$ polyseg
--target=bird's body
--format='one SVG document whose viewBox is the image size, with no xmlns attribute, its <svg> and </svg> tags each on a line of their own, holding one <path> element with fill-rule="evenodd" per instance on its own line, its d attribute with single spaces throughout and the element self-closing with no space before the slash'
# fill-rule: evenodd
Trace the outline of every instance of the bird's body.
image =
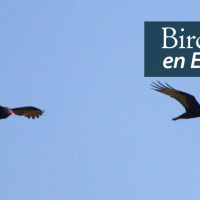
<svg viewBox="0 0 200 200">
<path fill-rule="evenodd" d="M 5 119 L 11 115 L 15 115 L 14 114 L 22 116 L 24 115 L 26 117 L 31 118 L 31 116 L 34 120 L 35 117 L 39 118 L 39 115 L 42 115 L 43 111 L 35 107 L 30 106 L 24 107 L 22 107 L 10 109 L 9 108 L 0 106 L 0 119 Z"/>
<path fill-rule="evenodd" d="M 198 102 L 197 101 L 194 96 L 189 94 L 175 89 L 170 86 L 166 83 L 166 85 L 164 85 L 158 81 L 158 84 L 153 82 L 153 85 L 150 86 L 154 87 L 152 89 L 170 96 L 170 97 L 174 98 L 181 103 L 184 107 L 186 111 L 186 112 L 181 115 L 177 117 L 172 119 L 172 120 L 185 119 L 200 117 L 200 106 Z"/>
<path fill-rule="evenodd" d="M 9 108 L 0 106 L 0 119 L 4 119 L 8 117 L 10 115 L 8 111 L 9 111 Z"/>
</svg>

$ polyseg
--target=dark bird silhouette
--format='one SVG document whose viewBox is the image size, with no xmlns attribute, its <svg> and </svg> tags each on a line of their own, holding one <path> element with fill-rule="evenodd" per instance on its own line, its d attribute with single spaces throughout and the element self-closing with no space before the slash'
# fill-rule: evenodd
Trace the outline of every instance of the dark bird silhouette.
<svg viewBox="0 0 200 200">
<path fill-rule="evenodd" d="M 186 112 L 181 115 L 177 117 L 172 119 L 172 120 L 185 119 L 200 117 L 200 106 L 198 102 L 197 101 L 194 96 L 189 94 L 175 89 L 171 87 L 171 86 L 166 83 L 165 84 L 167 85 L 164 85 L 158 81 L 157 81 L 158 83 L 151 82 L 154 83 L 150 86 L 154 87 L 152 89 L 170 96 L 170 97 L 174 98 L 181 103 L 184 107 L 186 111 Z"/>
<path fill-rule="evenodd" d="M 10 109 L 9 108 L 0 106 L 0 119 L 4 119 L 10 116 L 10 115 L 14 115 L 14 114 L 22 116 L 24 115 L 25 117 L 30 118 L 32 117 L 34 119 L 35 117 L 39 118 L 39 115 L 42 115 L 43 111 L 35 107 L 30 106 L 24 107 L 22 107 Z"/>
</svg>

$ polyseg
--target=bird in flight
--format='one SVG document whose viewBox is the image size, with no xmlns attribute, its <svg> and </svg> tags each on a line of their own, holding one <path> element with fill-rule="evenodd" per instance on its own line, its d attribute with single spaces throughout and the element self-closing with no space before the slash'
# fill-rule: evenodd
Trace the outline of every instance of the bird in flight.
<svg viewBox="0 0 200 200">
<path fill-rule="evenodd" d="M 172 119 L 172 120 L 185 119 L 200 117 L 200 106 L 198 102 L 197 101 L 194 96 L 184 92 L 177 90 L 173 88 L 169 85 L 166 83 L 165 83 L 166 85 L 163 84 L 158 81 L 157 82 L 159 83 L 154 83 L 153 81 L 151 86 L 154 87 L 151 89 L 153 89 L 164 94 L 168 95 L 173 98 L 175 99 L 182 104 L 186 111 L 186 112 L 181 115 L 177 117 Z"/>
<path fill-rule="evenodd" d="M 28 118 L 32 118 L 31 117 L 34 119 L 35 117 L 39 118 L 39 115 L 42 115 L 44 111 L 41 110 L 35 107 L 29 106 L 16 108 L 10 109 L 9 108 L 0 106 L 0 119 L 5 119 L 11 115 L 16 115 L 14 114 L 18 115 L 23 116 L 23 115 Z"/>
</svg>

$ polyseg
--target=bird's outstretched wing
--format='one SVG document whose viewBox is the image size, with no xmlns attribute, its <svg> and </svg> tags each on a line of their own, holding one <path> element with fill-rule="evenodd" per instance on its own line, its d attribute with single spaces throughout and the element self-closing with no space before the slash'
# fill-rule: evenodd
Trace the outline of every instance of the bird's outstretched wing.
<svg viewBox="0 0 200 200">
<path fill-rule="evenodd" d="M 24 115 L 26 117 L 31 118 L 32 116 L 33 120 L 36 116 L 38 119 L 41 114 L 42 116 L 43 111 L 35 107 L 29 106 L 25 107 L 22 107 L 10 109 L 14 112 L 14 114 L 22 116 Z"/>
<path fill-rule="evenodd" d="M 154 83 L 150 86 L 154 87 L 152 89 L 170 96 L 170 97 L 174 98 L 178 101 L 185 107 L 186 111 L 195 109 L 199 108 L 200 105 L 199 104 L 195 98 L 194 96 L 189 94 L 175 89 L 170 86 L 166 83 L 165 84 L 167 85 L 164 85 L 158 81 L 157 81 L 158 83 L 151 82 Z"/>
</svg>

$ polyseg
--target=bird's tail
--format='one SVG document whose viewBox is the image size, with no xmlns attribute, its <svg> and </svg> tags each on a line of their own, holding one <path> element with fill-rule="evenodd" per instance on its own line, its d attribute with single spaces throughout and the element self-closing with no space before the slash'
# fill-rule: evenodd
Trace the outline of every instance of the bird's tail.
<svg viewBox="0 0 200 200">
<path fill-rule="evenodd" d="M 176 121 L 174 120 L 182 119 L 186 119 L 188 117 L 184 116 L 187 114 L 185 113 L 183 113 L 183 114 L 177 117 L 172 119 L 172 120 Z"/>
<path fill-rule="evenodd" d="M 171 120 L 175 120 L 174 121 L 182 118 L 179 117 L 174 118 Z"/>
</svg>

